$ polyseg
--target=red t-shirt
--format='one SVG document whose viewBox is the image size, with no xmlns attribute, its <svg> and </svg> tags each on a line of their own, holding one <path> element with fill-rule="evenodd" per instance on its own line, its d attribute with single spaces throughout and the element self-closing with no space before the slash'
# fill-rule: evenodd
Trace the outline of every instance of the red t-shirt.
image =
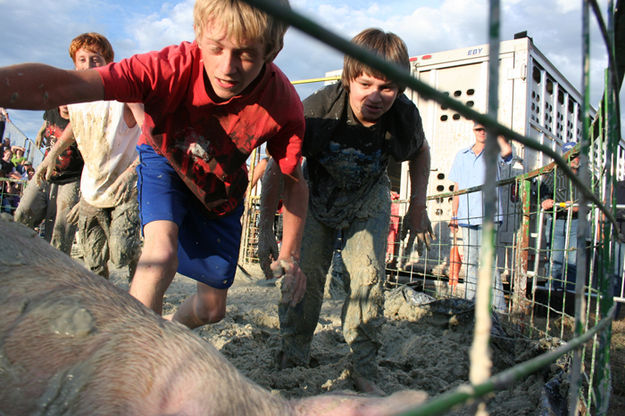
<svg viewBox="0 0 625 416">
<path fill-rule="evenodd" d="M 144 102 L 146 115 L 139 144 L 148 143 L 160 154 L 165 156 L 189 188 L 213 215 L 223 215 L 235 208 L 244 196 L 248 181 L 246 161 L 253 149 L 266 141 L 268 150 L 277 161 L 283 173 L 292 174 L 300 162 L 302 142 L 305 126 L 302 104 L 294 88 L 283 73 L 272 63 L 266 65 L 251 90 L 223 102 L 214 102 L 207 92 L 208 83 L 197 43 L 184 42 L 180 45 L 167 47 L 161 51 L 142 54 L 97 69 L 103 79 L 105 95 L 104 99 L 126 102 Z"/>
</svg>

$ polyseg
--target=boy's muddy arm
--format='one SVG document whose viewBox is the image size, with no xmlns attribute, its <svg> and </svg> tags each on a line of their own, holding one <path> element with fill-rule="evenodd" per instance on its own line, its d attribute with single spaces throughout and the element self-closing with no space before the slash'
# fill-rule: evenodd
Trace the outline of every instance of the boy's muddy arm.
<svg viewBox="0 0 625 416">
<path fill-rule="evenodd" d="M 273 227 L 275 215 L 279 201 L 284 189 L 284 180 L 278 165 L 272 157 L 268 162 L 261 180 L 262 186 L 262 190 L 260 198 L 259 231 L 258 252 L 259 261 L 261 268 L 267 279 L 273 278 L 273 273 L 270 266 L 272 262 L 278 259 L 279 252 Z"/>
<path fill-rule="evenodd" d="M 35 141 L 35 144 L 37 148 L 41 148 L 44 143 L 43 142 L 43 135 L 47 126 L 47 121 L 44 121 L 42 125 L 37 133 Z"/>
<path fill-rule="evenodd" d="M 0 107 L 4 107 L 16 109 L 45 110 L 66 104 L 102 100 L 104 96 L 103 83 L 98 73 L 94 70 L 77 71 L 73 70 L 65 70 L 42 64 L 21 64 L 12 66 L 0 68 Z"/>
<path fill-rule="evenodd" d="M 283 275 L 282 290 L 282 303 L 289 303 L 294 307 L 303 297 L 306 285 L 306 278 L 299 266 L 301 243 L 308 206 L 308 187 L 303 175 L 301 167 L 299 164 L 293 176 L 283 175 L 285 184 L 283 203 L 284 207 L 283 220 L 283 233 L 282 244 L 278 260 L 272 266 L 274 274 Z"/>
<path fill-rule="evenodd" d="M 53 174 L 57 159 L 71 144 L 75 142 L 75 138 L 73 134 L 73 130 L 71 124 L 68 124 L 63 132 L 61 136 L 45 157 L 38 167 L 35 173 L 35 179 L 37 184 L 40 184 L 42 180 L 49 180 Z"/>
<path fill-rule="evenodd" d="M 401 237 L 404 238 L 410 233 L 410 239 L 417 239 L 419 252 L 421 252 L 424 244 L 428 249 L 433 236 L 431 225 L 427 213 L 426 206 L 427 188 L 430 171 L 430 152 L 428 143 L 425 141 L 416 157 L 409 162 L 409 171 L 411 183 L 411 193 L 408 211 L 404 217 Z"/>
<path fill-rule="evenodd" d="M 308 188 L 307 183 L 303 176 L 302 169 L 299 164 L 293 176 L 283 175 L 284 181 L 284 193 L 283 202 L 284 206 L 283 223 L 283 233 L 282 244 L 279 257 L 281 259 L 288 259 L 292 258 L 299 260 L 302 236 L 308 205 Z"/>
</svg>

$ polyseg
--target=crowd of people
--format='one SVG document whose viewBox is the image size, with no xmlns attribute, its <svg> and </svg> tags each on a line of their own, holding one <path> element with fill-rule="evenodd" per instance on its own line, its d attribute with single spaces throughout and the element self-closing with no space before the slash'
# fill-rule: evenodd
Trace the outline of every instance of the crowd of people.
<svg viewBox="0 0 625 416">
<path fill-rule="evenodd" d="M 24 156 L 25 152 L 24 146 L 12 145 L 9 138 L 3 138 L 0 144 L 0 153 L 2 157 L 0 160 L 0 211 L 13 214 L 18 205 L 24 190 L 25 183 L 34 176 L 35 170 L 31 162 Z M 7 117 L 4 108 L 0 108 L 0 113 L 4 114 L 3 117 Z"/>
</svg>

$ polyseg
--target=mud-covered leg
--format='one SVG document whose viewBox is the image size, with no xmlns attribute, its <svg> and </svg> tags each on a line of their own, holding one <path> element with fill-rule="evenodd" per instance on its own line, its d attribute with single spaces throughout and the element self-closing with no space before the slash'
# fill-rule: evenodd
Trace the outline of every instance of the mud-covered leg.
<svg viewBox="0 0 625 416">
<path fill-rule="evenodd" d="M 32 228 L 40 224 L 45 217 L 47 207 L 48 195 L 50 184 L 47 182 L 42 181 L 38 186 L 34 180 L 33 180 L 28 183 L 25 189 L 18 206 L 14 214 L 14 220 Z M 48 237 L 46 240 L 50 241 Z"/>
<path fill-rule="evenodd" d="M 310 346 L 315 329 L 317 325 L 322 304 L 326 277 L 330 266 L 336 235 L 336 231 L 318 222 L 309 211 L 306 222 L 302 244 L 300 267 L 306 276 L 307 280 L 306 292 L 301 302 L 294 307 L 284 304 L 280 304 L 279 308 L 280 326 L 282 338 L 282 356 L 278 364 L 282 367 L 297 365 L 307 365 L 310 357 Z"/>
<path fill-rule="evenodd" d="M 102 227 L 99 217 L 107 214 L 103 211 L 89 205 L 81 200 L 80 213 L 78 224 L 78 233 L 80 234 L 81 250 L 83 254 L 83 258 L 88 268 L 95 273 L 107 279 L 109 275 L 107 265 L 109 254 L 107 240 L 107 234 Z"/>
<path fill-rule="evenodd" d="M 71 209 L 79 202 L 80 196 L 79 190 L 80 182 L 76 181 L 71 183 L 56 185 L 51 185 L 57 187 L 56 196 L 56 205 L 54 224 L 51 237 L 51 245 L 63 252 L 70 255 L 77 227 L 68 221 L 67 216 Z"/>
<path fill-rule="evenodd" d="M 111 217 L 109 241 L 110 258 L 112 263 L 117 267 L 129 266 L 129 280 L 131 280 L 136 269 L 141 250 L 140 229 L 139 210 L 136 198 L 132 198 L 125 202 L 114 208 L 111 213 Z"/>
<path fill-rule="evenodd" d="M 376 359 L 379 346 L 379 334 L 383 319 L 384 296 L 383 287 L 385 276 L 384 264 L 386 248 L 386 237 L 389 227 L 389 215 L 385 212 L 381 212 L 377 216 L 364 220 L 356 220 L 345 232 L 345 246 L 342 253 L 350 289 L 342 311 L 343 333 L 346 341 L 350 346 L 352 356 L 354 381 L 358 389 L 376 393 L 382 393 L 373 383 L 377 376 L 377 364 Z"/>
</svg>

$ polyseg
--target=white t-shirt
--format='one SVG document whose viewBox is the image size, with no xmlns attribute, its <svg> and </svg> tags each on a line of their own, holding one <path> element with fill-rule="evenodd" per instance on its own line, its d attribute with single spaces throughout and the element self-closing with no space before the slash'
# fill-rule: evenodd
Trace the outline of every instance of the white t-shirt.
<svg viewBox="0 0 625 416">
<path fill-rule="evenodd" d="M 124 104 L 116 101 L 99 101 L 68 105 L 70 121 L 77 144 L 84 161 L 80 187 L 82 195 L 86 202 L 98 208 L 109 208 L 114 206 L 115 202 L 110 188 L 120 174 L 124 172 L 137 156 L 136 147 L 138 138 L 141 130 L 139 125 L 129 128 L 124 119 Z"/>
</svg>

